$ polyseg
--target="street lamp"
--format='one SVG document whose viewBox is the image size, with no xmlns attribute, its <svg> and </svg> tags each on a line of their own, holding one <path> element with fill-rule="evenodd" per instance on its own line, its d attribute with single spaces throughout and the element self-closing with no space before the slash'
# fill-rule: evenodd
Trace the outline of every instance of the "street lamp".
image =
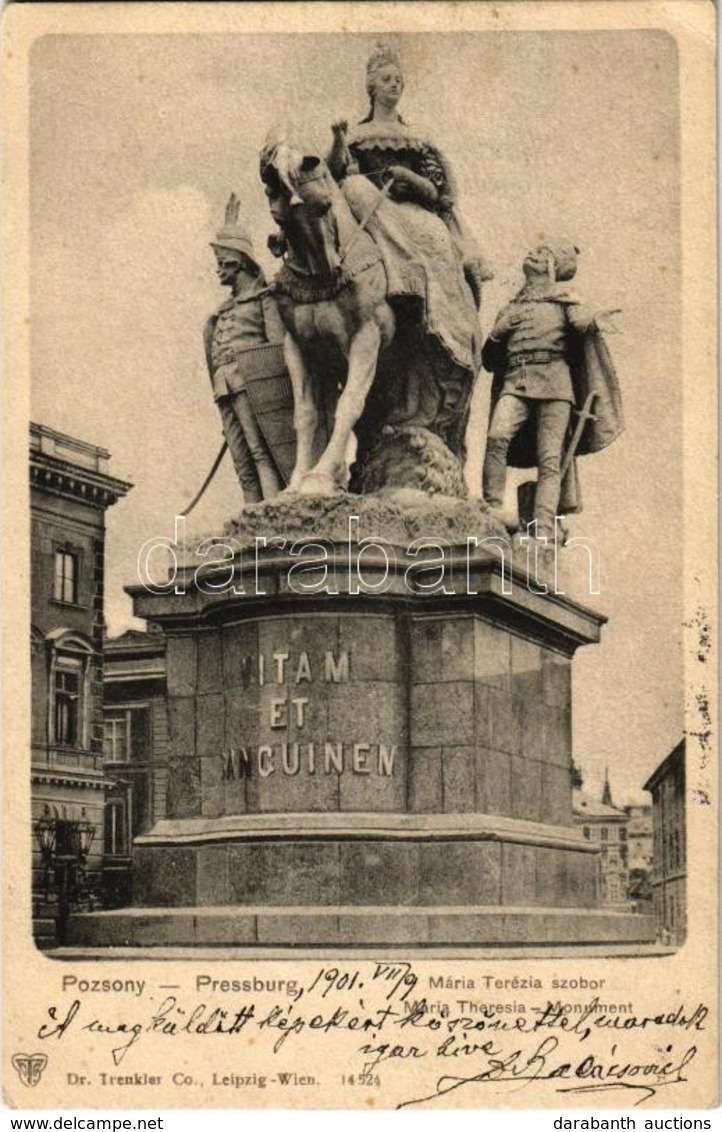
<svg viewBox="0 0 722 1132">
<path fill-rule="evenodd" d="M 71 824 L 71 844 L 80 862 L 84 864 L 89 855 L 96 832 L 96 827 L 87 819 L 85 808 L 81 809 L 81 818 L 73 821 Z"/>
<path fill-rule="evenodd" d="M 57 836 L 57 819 L 52 816 L 49 806 L 45 804 L 42 816 L 35 822 L 33 829 L 39 848 L 43 865 L 45 897 L 47 901 L 49 893 L 49 874 L 53 859 Z"/>
<path fill-rule="evenodd" d="M 54 817 L 46 803 L 42 816 L 34 823 L 33 830 L 39 847 L 44 868 L 45 900 L 49 899 L 49 874 L 54 865 L 58 898 L 57 933 L 60 944 L 67 941 L 67 925 L 72 905 L 82 903 L 85 890 L 85 867 L 96 833 L 96 826 L 89 821 L 84 807 L 78 820 Z"/>
<path fill-rule="evenodd" d="M 41 854 L 44 859 L 49 856 L 52 856 L 56 840 L 56 819 L 52 816 L 48 805 L 45 803 L 43 814 L 34 824 L 34 830 Z"/>
</svg>

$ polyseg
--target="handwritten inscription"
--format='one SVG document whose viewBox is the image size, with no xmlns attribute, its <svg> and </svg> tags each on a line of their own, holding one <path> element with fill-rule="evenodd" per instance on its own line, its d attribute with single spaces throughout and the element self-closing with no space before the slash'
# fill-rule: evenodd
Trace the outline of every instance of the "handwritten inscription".
<svg viewBox="0 0 722 1132">
<path fill-rule="evenodd" d="M 473 1013 L 458 1009 L 469 1005 L 462 1000 L 437 1011 L 419 994 L 419 979 L 409 963 L 379 962 L 355 967 L 320 967 L 307 983 L 284 988 L 284 997 L 239 997 L 230 980 L 227 994 L 220 993 L 224 982 L 204 975 L 197 982 L 195 995 L 146 993 L 142 1002 L 132 999 L 105 1015 L 84 998 L 49 1005 L 36 1037 L 42 1042 L 68 1041 L 68 1036 L 89 1035 L 101 1056 L 104 1048 L 116 1066 L 123 1064 L 142 1044 L 187 1037 L 217 1043 L 219 1055 L 237 1065 L 238 1051 L 260 1040 L 269 1056 L 289 1053 L 303 1035 L 299 1049 L 308 1049 L 308 1042 L 343 1041 L 348 1046 L 347 1080 L 381 1083 L 392 1090 L 397 1107 L 433 1106 L 461 1093 L 465 1104 L 480 1104 L 489 1091 L 525 1088 L 535 1083 L 556 1094 L 597 1095 L 613 1093 L 624 1104 L 639 1105 L 688 1080 L 703 1043 L 708 1042 L 706 1005 L 677 1002 L 653 1012 L 618 1012 L 594 996 L 577 1010 L 559 1000 L 529 998 L 525 1010 L 509 1013 L 481 1004 Z M 248 1087 L 253 1080 L 234 1069 L 219 1069 L 216 1062 L 209 1084 L 233 1088 Z M 317 1086 L 317 1077 L 279 1067 L 291 1083 Z M 413 1062 L 414 1096 L 403 1095 L 406 1067 Z M 198 998 L 198 991 L 212 989 L 214 997 Z M 527 977 L 531 995 L 539 979 Z"/>
</svg>

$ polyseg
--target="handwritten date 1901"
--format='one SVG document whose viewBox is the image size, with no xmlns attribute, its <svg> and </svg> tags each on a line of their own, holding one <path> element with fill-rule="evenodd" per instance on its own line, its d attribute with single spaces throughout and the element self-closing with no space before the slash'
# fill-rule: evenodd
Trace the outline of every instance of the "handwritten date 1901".
<svg viewBox="0 0 722 1132">
<path fill-rule="evenodd" d="M 404 1002 L 417 985 L 419 979 L 413 972 L 410 964 L 405 962 L 393 963 L 384 963 L 376 962 L 374 966 L 370 981 L 383 986 L 388 1001 L 397 996 L 399 1002 Z M 359 969 L 352 972 L 342 971 L 336 967 L 321 968 L 307 988 L 307 994 L 318 988 L 323 999 L 332 991 L 343 991 L 362 990 L 364 986 Z"/>
</svg>

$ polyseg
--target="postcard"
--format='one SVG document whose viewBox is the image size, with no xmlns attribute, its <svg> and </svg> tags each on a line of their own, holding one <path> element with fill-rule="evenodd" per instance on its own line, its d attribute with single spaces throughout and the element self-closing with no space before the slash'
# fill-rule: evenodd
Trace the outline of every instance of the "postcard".
<svg viewBox="0 0 722 1132">
<path fill-rule="evenodd" d="M 570 1109 L 702 1109 L 718 1103 L 717 494 L 715 12 L 709 3 L 462 3 L 30 4 L 5 9 L 5 313 L 4 1082 L 6 1105 L 23 1109 Z"/>
</svg>

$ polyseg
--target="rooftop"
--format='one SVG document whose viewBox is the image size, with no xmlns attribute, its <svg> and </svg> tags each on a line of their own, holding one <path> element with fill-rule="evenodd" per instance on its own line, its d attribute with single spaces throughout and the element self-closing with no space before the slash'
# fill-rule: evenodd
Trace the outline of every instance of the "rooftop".
<svg viewBox="0 0 722 1132">
<path fill-rule="evenodd" d="M 685 755 L 686 751 L 686 740 L 684 737 L 657 767 L 644 785 L 645 790 L 652 792 L 660 781 L 679 767 L 684 772 Z"/>
<path fill-rule="evenodd" d="M 104 449 L 55 430 L 41 424 L 30 423 L 30 453 L 40 453 L 96 472 L 107 473 L 110 453 Z"/>
<path fill-rule="evenodd" d="M 117 637 L 105 636 L 104 641 L 104 652 L 110 651 L 114 652 L 144 650 L 161 651 L 165 649 L 165 638 L 162 633 L 154 632 L 149 632 L 145 630 L 128 629 Z"/>
<path fill-rule="evenodd" d="M 583 790 L 574 790 L 572 795 L 573 801 L 573 811 L 575 815 L 589 818 L 604 819 L 612 821 L 628 821 L 628 814 L 612 806 L 607 805 Z"/>
<path fill-rule="evenodd" d="M 30 423 L 30 477 L 32 487 L 46 494 L 78 499 L 96 508 L 106 508 L 127 494 L 133 485 L 110 475 L 108 470 L 110 455 L 107 450 L 37 423 Z"/>
<path fill-rule="evenodd" d="M 105 637 L 103 646 L 104 662 L 104 681 L 106 685 L 134 682 L 151 679 L 166 679 L 165 636 L 161 633 L 130 629 L 116 637 Z"/>
</svg>

